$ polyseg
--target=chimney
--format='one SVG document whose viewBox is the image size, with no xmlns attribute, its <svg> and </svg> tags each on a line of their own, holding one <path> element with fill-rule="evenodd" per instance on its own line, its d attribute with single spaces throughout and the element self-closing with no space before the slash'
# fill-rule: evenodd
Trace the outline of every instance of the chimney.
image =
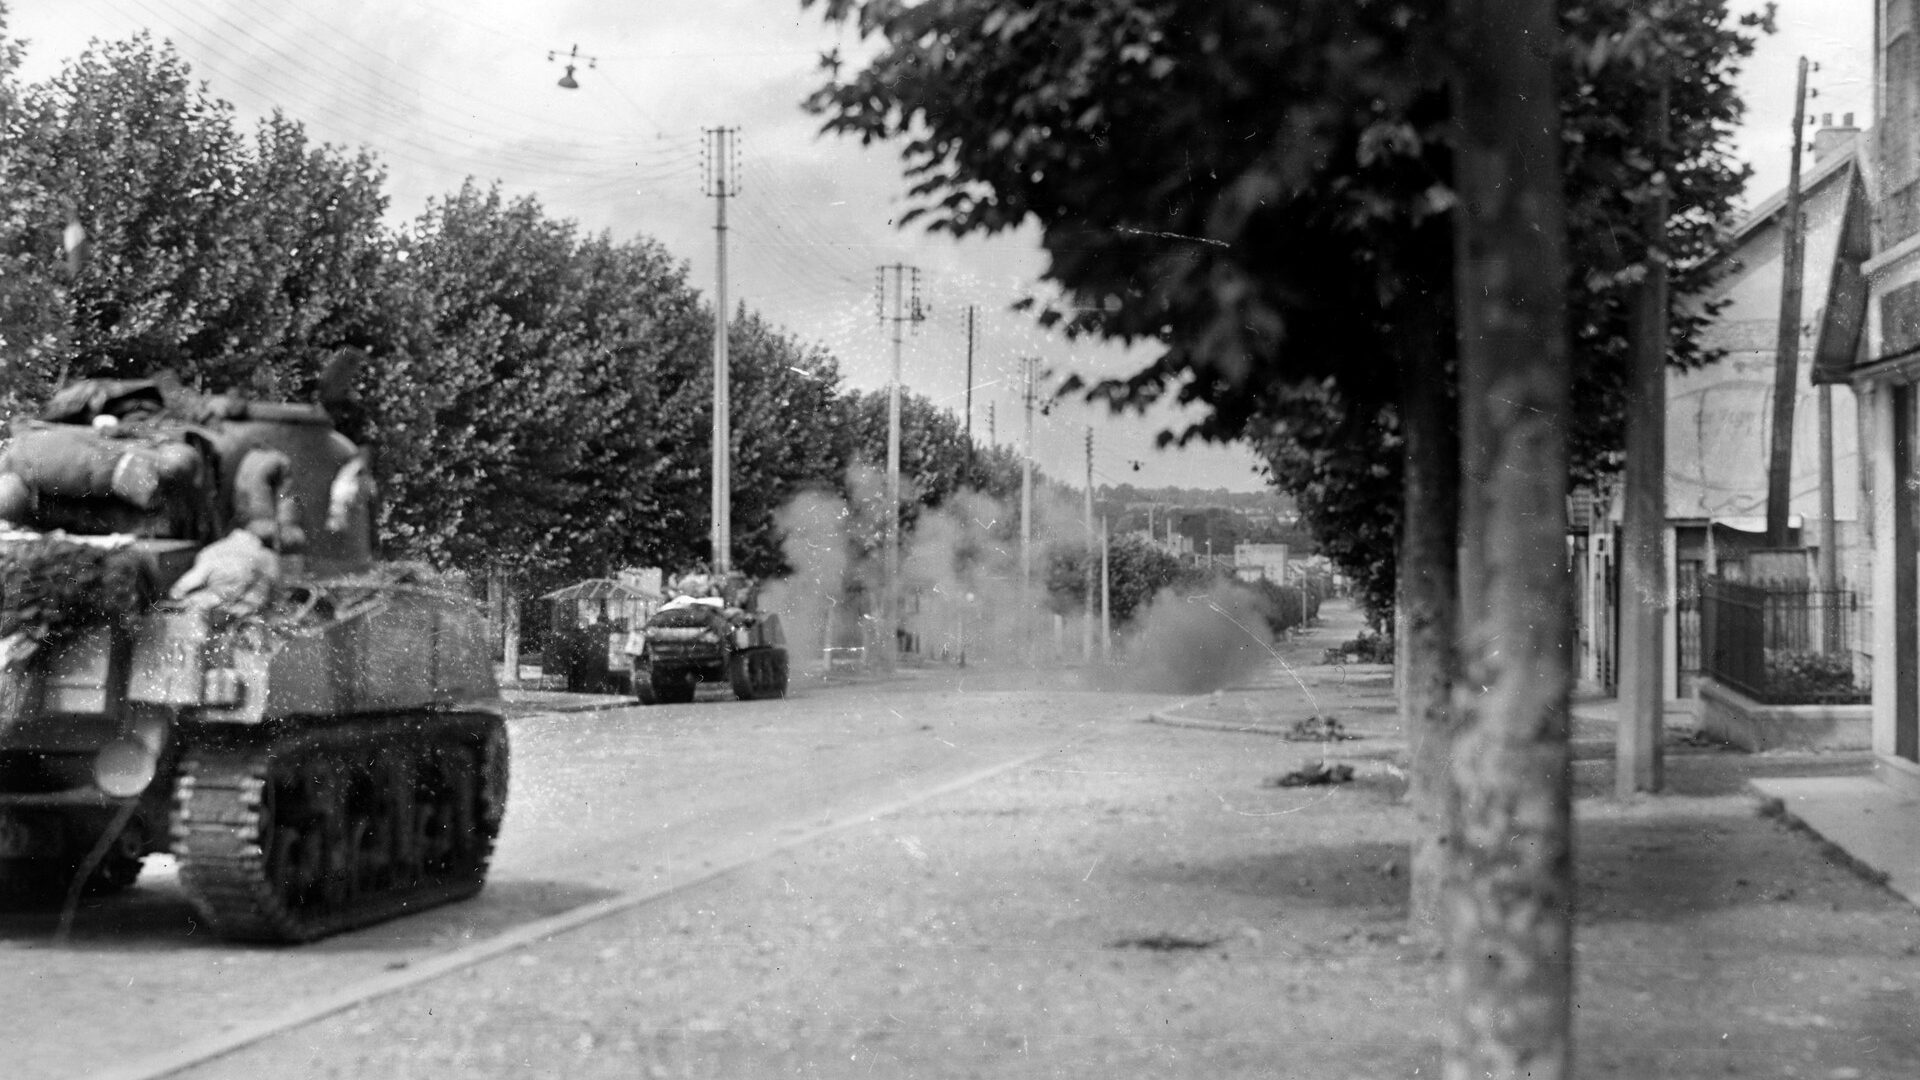
<svg viewBox="0 0 1920 1080">
<path fill-rule="evenodd" d="M 1813 159 L 1816 164 L 1846 150 L 1860 135 L 1860 129 L 1853 125 L 1854 113 L 1844 113 L 1839 126 L 1832 125 L 1832 114 L 1823 114 L 1820 119 L 1821 127 L 1815 132 L 1812 150 Z"/>
</svg>

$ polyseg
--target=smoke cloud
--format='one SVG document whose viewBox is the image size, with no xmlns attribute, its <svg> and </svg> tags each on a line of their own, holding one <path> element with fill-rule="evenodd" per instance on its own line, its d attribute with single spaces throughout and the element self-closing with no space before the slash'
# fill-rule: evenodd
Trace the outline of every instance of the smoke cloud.
<svg viewBox="0 0 1920 1080">
<path fill-rule="evenodd" d="M 1129 663 L 1123 670 L 1123 684 L 1133 689 L 1183 693 L 1201 693 L 1241 684 L 1274 656 L 1264 597 L 1237 583 L 1223 581 L 1198 594 L 1164 590 L 1155 598 L 1128 642 Z"/>
<path fill-rule="evenodd" d="M 1068 668 L 1086 672 L 1090 683 L 1146 691 L 1200 693 L 1243 681 L 1272 656 L 1262 596 L 1230 580 L 1213 581 L 1202 589 L 1163 592 L 1125 627 L 1115 627 L 1112 669 L 1100 669 L 1098 607 L 1089 623 L 1083 605 L 1055 611 L 1046 590 L 1048 548 L 1089 543 L 1079 500 L 1036 490 L 1027 555 L 1022 557 L 1020 510 L 979 492 L 962 492 L 936 510 L 927 510 L 901 539 L 902 631 L 918 662 L 1044 673 L 1053 679 Z M 879 649 L 884 631 L 877 617 L 885 582 L 885 477 L 864 467 L 848 477 L 852 499 L 818 491 L 799 496 L 776 517 L 793 575 L 764 589 L 762 607 L 780 613 L 796 666 L 820 664 L 826 647 Z"/>
</svg>

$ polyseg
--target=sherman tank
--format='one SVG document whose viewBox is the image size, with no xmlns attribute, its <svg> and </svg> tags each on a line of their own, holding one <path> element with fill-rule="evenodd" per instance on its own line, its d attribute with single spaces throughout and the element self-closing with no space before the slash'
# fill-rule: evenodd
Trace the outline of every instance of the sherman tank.
<svg viewBox="0 0 1920 1080">
<path fill-rule="evenodd" d="M 478 608 L 419 567 L 376 560 L 364 458 L 320 406 L 189 395 L 154 381 L 89 381 L 61 389 L 38 418 L 18 422 L 0 460 L 0 882 L 11 895 L 57 896 L 130 887 L 147 855 L 172 852 L 183 888 L 212 930 L 234 939 L 297 943 L 472 895 L 482 888 L 505 805 L 509 748 Z"/>
<path fill-rule="evenodd" d="M 649 617 L 644 627 L 642 649 L 633 662 L 634 691 L 646 704 L 691 702 L 699 683 L 728 683 L 738 700 L 785 697 L 788 681 L 788 656 L 779 615 L 758 611 L 758 589 L 741 574 L 722 575 L 717 580 L 698 570 L 676 579 L 669 591 L 675 595 Z"/>
</svg>

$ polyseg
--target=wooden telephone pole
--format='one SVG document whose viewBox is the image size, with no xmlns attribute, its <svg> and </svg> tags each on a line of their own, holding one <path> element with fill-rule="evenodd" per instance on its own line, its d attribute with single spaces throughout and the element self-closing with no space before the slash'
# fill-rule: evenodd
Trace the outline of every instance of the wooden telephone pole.
<svg viewBox="0 0 1920 1080">
<path fill-rule="evenodd" d="M 1020 551 L 1023 610 L 1030 623 L 1032 592 L 1032 521 L 1033 426 L 1035 369 L 1039 361 L 1038 357 L 1026 357 L 1022 359 L 1023 397 L 1025 424 L 1021 493 L 1021 530 Z"/>
<path fill-rule="evenodd" d="M 1668 274 L 1666 262 L 1666 220 L 1670 204 L 1665 181 L 1656 181 L 1642 212 L 1647 246 L 1645 276 L 1632 301 L 1633 350 L 1629 367 L 1629 410 L 1626 423 L 1622 543 L 1619 705 L 1616 752 L 1616 794 L 1625 797 L 1637 792 L 1661 790 L 1664 780 L 1665 625 L 1669 584 L 1666 561 L 1665 483 L 1666 361 L 1668 350 Z M 1649 145 L 1658 148 L 1652 171 L 1658 175 L 1666 162 L 1668 81 L 1662 72 L 1646 123 Z"/>
<path fill-rule="evenodd" d="M 1086 433 L 1086 474 L 1083 511 L 1087 558 L 1084 577 L 1085 593 L 1082 645 L 1083 660 L 1090 664 L 1093 659 L 1095 607 L 1094 595 L 1093 536 L 1093 429 L 1089 426 Z"/>
<path fill-rule="evenodd" d="M 703 130 L 706 140 L 706 194 L 716 199 L 716 280 L 714 309 L 711 530 L 711 571 L 722 576 L 730 569 L 731 536 L 730 517 L 730 394 L 729 321 L 727 285 L 727 205 L 729 197 L 739 194 L 734 152 L 739 128 L 720 127 Z"/>
<path fill-rule="evenodd" d="M 919 268 L 898 263 L 879 267 L 876 302 L 881 320 L 892 324 L 893 362 L 889 385 L 885 541 L 882 634 L 882 651 L 889 663 L 897 659 L 901 616 L 899 591 L 900 551 L 900 522 L 901 392 L 905 328 L 923 321 L 926 315 L 919 293 Z M 892 314 L 887 315 L 890 294 Z"/>
<path fill-rule="evenodd" d="M 1798 62 L 1789 177 L 1782 223 L 1782 286 L 1777 344 L 1766 516 L 1767 543 L 1774 548 L 1788 547 L 1794 415 L 1798 382 L 1803 266 L 1803 231 L 1800 184 L 1803 131 L 1809 62 L 1802 56 Z"/>
</svg>

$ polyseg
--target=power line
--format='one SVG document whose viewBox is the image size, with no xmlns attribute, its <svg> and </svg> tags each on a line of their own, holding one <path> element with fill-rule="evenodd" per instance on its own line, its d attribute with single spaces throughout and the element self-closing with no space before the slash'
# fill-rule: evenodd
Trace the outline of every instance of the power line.
<svg viewBox="0 0 1920 1080">
<path fill-rule="evenodd" d="M 157 11 L 145 0 L 129 1 L 196 48 L 195 66 L 251 94 L 284 107 L 291 101 L 299 102 L 299 120 L 308 125 L 317 118 L 358 137 L 348 140 L 386 156 L 435 171 L 448 171 L 450 156 L 460 165 L 504 167 L 508 170 L 591 179 L 606 178 L 612 162 L 555 160 L 555 152 L 572 146 L 520 149 L 501 141 L 501 128 L 480 128 L 448 118 L 444 109 L 431 114 L 432 127 L 422 131 L 416 121 L 430 118 L 428 113 L 409 114 L 394 104 L 395 95 L 370 84 L 361 73 L 313 59 L 311 52 L 296 52 L 264 41 L 259 34 L 221 15 L 215 27 L 187 15 L 164 0 L 153 1 L 167 6 L 166 12 Z M 271 82 L 263 85 L 228 68 L 220 57 L 263 53 L 279 61 L 264 73 Z M 540 132 L 507 131 L 523 140 L 549 137 L 544 123 Z M 684 155 L 684 148 L 670 144 L 660 149 L 670 155 Z M 467 139 L 445 137 L 447 131 L 472 136 Z M 238 38 L 250 40 L 257 48 L 251 48 Z"/>
</svg>

